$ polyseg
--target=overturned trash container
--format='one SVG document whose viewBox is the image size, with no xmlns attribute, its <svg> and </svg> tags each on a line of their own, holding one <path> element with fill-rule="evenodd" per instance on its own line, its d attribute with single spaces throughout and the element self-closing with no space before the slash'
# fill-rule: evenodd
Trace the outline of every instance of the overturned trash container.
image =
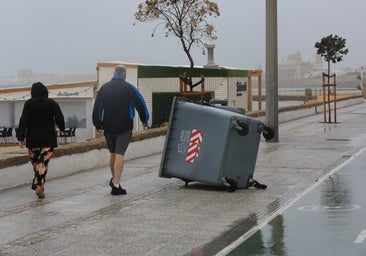
<svg viewBox="0 0 366 256">
<path fill-rule="evenodd" d="M 170 178 L 179 178 L 186 182 L 187 186 L 189 182 L 196 181 L 221 186 L 228 186 L 228 191 L 232 192 L 239 188 L 246 188 L 250 186 L 265 187 L 253 179 L 253 174 L 255 168 L 261 133 L 266 134 L 266 140 L 273 136 L 273 131 L 258 120 L 233 111 L 228 110 L 194 102 L 182 98 L 176 97 L 173 100 L 162 158 L 160 166 L 159 177 Z"/>
<path fill-rule="evenodd" d="M 209 103 L 210 105 L 215 107 L 220 108 L 242 114 L 244 115 L 245 113 L 245 109 L 236 107 L 231 107 L 227 106 L 228 102 L 228 101 L 224 99 L 225 100 L 219 99 L 211 99 Z"/>
</svg>

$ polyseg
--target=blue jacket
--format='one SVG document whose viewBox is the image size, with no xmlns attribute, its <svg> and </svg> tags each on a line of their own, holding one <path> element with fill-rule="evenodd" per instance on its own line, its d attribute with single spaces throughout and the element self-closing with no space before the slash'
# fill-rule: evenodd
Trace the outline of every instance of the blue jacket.
<svg viewBox="0 0 366 256">
<path fill-rule="evenodd" d="M 103 129 L 105 133 L 116 134 L 124 132 L 133 129 L 133 121 L 136 109 L 139 115 L 140 120 L 146 125 L 149 119 L 148 108 L 147 110 L 146 104 L 142 96 L 137 89 L 137 88 L 125 81 L 123 77 L 114 76 L 112 79 L 101 87 L 97 94 L 93 110 L 92 120 L 96 130 Z"/>
</svg>

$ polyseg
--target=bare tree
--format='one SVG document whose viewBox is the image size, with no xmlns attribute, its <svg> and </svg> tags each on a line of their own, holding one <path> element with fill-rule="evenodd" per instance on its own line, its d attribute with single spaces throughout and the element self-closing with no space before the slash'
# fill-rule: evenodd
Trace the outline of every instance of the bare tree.
<svg viewBox="0 0 366 256">
<path fill-rule="evenodd" d="M 192 73 L 194 66 L 194 61 L 191 53 L 191 49 L 194 45 L 202 47 L 203 53 L 205 52 L 205 40 L 216 40 L 217 38 L 215 31 L 214 26 L 208 22 L 208 17 L 216 17 L 220 15 L 219 9 L 217 4 L 209 0 L 147 0 L 138 5 L 138 10 L 135 14 L 135 20 L 142 22 L 151 22 L 156 21 L 158 22 L 153 31 L 152 35 L 153 37 L 160 24 L 164 27 L 166 37 L 172 35 L 178 38 L 183 49 L 189 60 L 190 66 L 190 73 L 185 81 L 189 85 L 191 90 L 195 86 L 192 82 Z"/>
<path fill-rule="evenodd" d="M 343 57 L 343 55 L 347 55 L 348 51 L 346 47 L 346 40 L 341 37 L 334 35 L 334 37 L 331 33 L 331 35 L 322 38 L 320 42 L 316 42 L 315 44 L 315 48 L 317 48 L 317 54 L 324 58 L 328 65 L 327 72 L 328 95 L 328 102 L 329 120 L 329 124 L 331 121 L 330 97 L 329 99 L 330 92 L 330 87 L 329 85 L 331 76 L 330 73 L 330 62 L 335 63 L 342 61 Z"/>
</svg>

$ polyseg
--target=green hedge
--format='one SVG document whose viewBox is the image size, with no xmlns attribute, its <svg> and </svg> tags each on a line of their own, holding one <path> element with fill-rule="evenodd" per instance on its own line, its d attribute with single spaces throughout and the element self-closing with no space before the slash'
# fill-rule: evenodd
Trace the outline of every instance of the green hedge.
<svg viewBox="0 0 366 256">
<path fill-rule="evenodd" d="M 138 78 L 159 78 L 178 77 L 184 73 L 190 74 L 190 69 L 187 67 L 182 67 L 160 66 L 143 66 L 139 65 L 138 68 Z M 223 78 L 232 77 L 248 77 L 248 70 L 234 69 L 227 69 L 219 68 L 221 69 L 205 68 L 194 68 L 192 71 L 192 77 L 200 77 L 202 74 L 205 77 L 225 77 Z"/>
<path fill-rule="evenodd" d="M 172 103 L 174 97 L 179 97 L 179 92 L 169 92 L 161 93 L 155 92 L 157 93 L 152 93 L 152 128 L 159 127 L 162 123 L 167 122 L 169 121 L 170 111 L 171 111 Z M 214 97 L 214 93 L 212 92 L 206 92 L 205 95 L 204 100 L 205 102 L 209 102 Z M 191 100 L 199 101 L 201 100 L 200 96 L 192 96 L 188 98 Z"/>
</svg>

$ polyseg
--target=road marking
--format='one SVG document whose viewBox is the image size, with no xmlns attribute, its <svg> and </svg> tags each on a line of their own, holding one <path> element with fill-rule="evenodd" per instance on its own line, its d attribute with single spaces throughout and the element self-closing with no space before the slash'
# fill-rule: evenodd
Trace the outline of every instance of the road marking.
<svg viewBox="0 0 366 256">
<path fill-rule="evenodd" d="M 339 171 L 345 166 L 363 153 L 366 149 L 366 147 L 364 147 L 338 166 L 333 169 L 328 173 L 324 175 L 320 178 L 313 184 L 291 200 L 285 205 L 281 206 L 277 211 L 270 213 L 265 220 L 261 220 L 258 224 L 245 233 L 236 240 L 227 246 L 217 253 L 216 252 L 215 256 L 222 256 L 226 255 L 230 252 L 236 248 L 251 236 L 266 225 L 272 220 L 276 217 L 301 199 L 305 195 L 315 188 L 325 180 L 331 175 Z M 366 237 L 366 232 L 364 229 L 365 233 L 365 239 Z"/>
<path fill-rule="evenodd" d="M 366 238 L 366 230 L 362 230 L 354 242 L 355 243 L 363 243 Z"/>
<path fill-rule="evenodd" d="M 338 205 L 334 206 L 320 205 L 305 205 L 307 206 L 302 206 L 296 209 L 303 211 L 317 212 L 328 211 L 344 211 L 360 209 L 362 207 L 359 205 Z"/>
</svg>

